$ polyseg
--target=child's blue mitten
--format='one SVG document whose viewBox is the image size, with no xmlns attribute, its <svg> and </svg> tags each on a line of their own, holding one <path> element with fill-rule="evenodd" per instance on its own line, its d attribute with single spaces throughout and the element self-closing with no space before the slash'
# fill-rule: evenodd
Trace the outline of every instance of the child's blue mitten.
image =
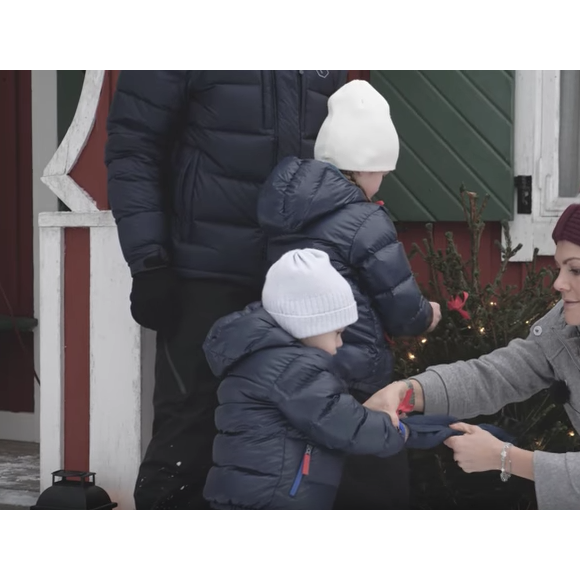
<svg viewBox="0 0 580 580">
<path fill-rule="evenodd" d="M 457 418 L 446 415 L 417 415 L 408 417 L 401 421 L 409 431 L 409 436 L 406 442 L 406 447 L 413 449 L 432 449 L 443 443 L 447 439 L 452 436 L 459 436 L 465 433 L 451 428 L 450 425 L 459 422 Z M 489 432 L 502 441 L 513 443 L 516 439 L 500 428 L 492 425 L 482 424 L 478 426 Z"/>
</svg>

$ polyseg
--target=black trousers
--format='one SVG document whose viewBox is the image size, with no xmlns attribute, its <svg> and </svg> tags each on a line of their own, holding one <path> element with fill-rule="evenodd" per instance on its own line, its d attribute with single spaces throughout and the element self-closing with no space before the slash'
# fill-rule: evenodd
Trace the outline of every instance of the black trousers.
<svg viewBox="0 0 580 580">
<path fill-rule="evenodd" d="M 386 458 L 380 458 L 373 456 L 351 456 L 347 458 L 341 481 L 333 509 L 338 510 L 401 510 L 409 509 L 410 498 L 409 467 L 407 453 L 404 449 L 399 454 Z"/>
<path fill-rule="evenodd" d="M 214 415 L 217 405 L 217 388 L 220 382 L 211 372 L 202 349 L 203 342 L 214 323 L 223 316 L 242 309 L 250 303 L 259 299 L 259 292 L 220 282 L 193 280 L 183 280 L 180 295 L 182 312 L 179 329 L 170 339 L 158 333 L 155 378 L 153 435 L 140 468 L 134 494 L 136 509 L 209 509 L 202 495 L 207 474 L 212 464 L 212 448 L 215 435 Z"/>
<path fill-rule="evenodd" d="M 349 456 L 346 460 L 341 481 L 333 509 L 338 510 L 390 510 L 409 509 L 410 503 L 410 483 L 409 464 L 407 451 L 403 450 L 399 453 L 390 457 L 382 458 L 371 456 Z M 362 404 L 369 396 L 355 390 L 352 395 Z"/>
</svg>

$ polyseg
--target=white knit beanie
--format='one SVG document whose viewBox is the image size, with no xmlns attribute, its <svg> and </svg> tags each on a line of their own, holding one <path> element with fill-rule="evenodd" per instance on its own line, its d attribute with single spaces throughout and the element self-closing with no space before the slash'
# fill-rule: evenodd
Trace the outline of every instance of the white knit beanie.
<svg viewBox="0 0 580 580">
<path fill-rule="evenodd" d="M 315 159 L 333 164 L 340 170 L 376 172 L 386 172 L 395 170 L 399 154 L 399 141 L 397 132 L 391 118 L 389 105 L 382 95 L 366 81 L 354 80 L 343 86 L 328 99 L 328 114 L 319 132 L 315 145 L 314 153 Z"/>
<path fill-rule="evenodd" d="M 329 256 L 324 252 L 313 249 L 292 250 L 285 254 L 272 266 L 268 272 L 262 294 L 262 301 L 264 308 L 284 330 L 297 339 L 312 337 L 341 329 L 357 321 L 358 311 L 351 287 L 330 263 Z"/>
</svg>

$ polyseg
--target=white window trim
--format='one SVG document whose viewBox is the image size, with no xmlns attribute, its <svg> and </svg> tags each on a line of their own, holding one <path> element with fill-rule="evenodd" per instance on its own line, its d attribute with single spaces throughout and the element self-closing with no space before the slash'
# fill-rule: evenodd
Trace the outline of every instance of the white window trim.
<svg viewBox="0 0 580 580">
<path fill-rule="evenodd" d="M 513 247 L 520 243 L 524 246 L 511 260 L 515 262 L 526 262 L 531 260 L 534 248 L 538 248 L 540 256 L 553 256 L 555 249 L 551 236 L 555 223 L 565 208 L 572 203 L 577 203 L 580 196 L 573 198 L 559 198 L 559 149 L 560 105 L 560 71 L 548 70 L 517 70 L 515 78 L 514 160 L 514 175 L 532 175 L 532 212 L 529 216 L 515 213 L 514 220 L 509 224 Z M 517 198 L 513 209 L 517 213 Z"/>
</svg>

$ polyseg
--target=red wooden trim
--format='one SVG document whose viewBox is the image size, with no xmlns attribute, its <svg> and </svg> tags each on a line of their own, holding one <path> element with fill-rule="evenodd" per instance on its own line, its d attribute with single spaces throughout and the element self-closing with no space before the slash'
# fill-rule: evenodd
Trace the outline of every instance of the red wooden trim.
<svg viewBox="0 0 580 580">
<path fill-rule="evenodd" d="M 89 470 L 90 382 L 90 232 L 88 228 L 70 228 L 65 230 L 64 283 L 64 343 L 65 347 L 64 364 L 64 468 L 74 470 Z"/>
<path fill-rule="evenodd" d="M 33 278 L 34 274 L 33 255 L 33 196 L 32 141 L 32 111 L 31 88 L 31 71 L 17 71 L 17 107 L 16 114 L 18 121 L 18 146 L 17 150 L 18 184 L 18 259 L 19 298 L 17 307 L 23 316 L 33 316 L 34 310 L 34 285 Z"/>
<path fill-rule="evenodd" d="M 18 199 L 19 195 L 18 180 L 18 118 L 16 114 L 17 108 L 17 71 L 7 70 L 0 72 L 0 175 L 2 180 L 0 198 L 0 280 L 9 301 L 16 314 L 20 314 L 19 305 L 18 254 L 17 250 L 18 230 Z M 9 314 L 9 309 L 5 303 L 5 299 L 0 295 L 0 313 Z"/>
<path fill-rule="evenodd" d="M 107 139 L 106 124 L 110 104 L 112 97 L 113 71 L 106 70 L 94 125 L 86 144 L 70 174 L 74 181 L 84 189 L 96 202 L 98 209 L 103 210 L 109 210 L 107 191 L 107 176 L 104 161 L 104 151 Z"/>
<path fill-rule="evenodd" d="M 113 98 L 117 83 L 120 71 L 121 70 L 112 70 L 110 71 L 111 75 L 111 79 L 110 88 L 111 89 L 110 96 L 111 100 Z"/>
<path fill-rule="evenodd" d="M 347 81 L 349 82 L 356 79 L 360 80 L 364 80 L 368 82 L 370 81 L 370 70 L 349 70 L 348 73 Z"/>
</svg>

